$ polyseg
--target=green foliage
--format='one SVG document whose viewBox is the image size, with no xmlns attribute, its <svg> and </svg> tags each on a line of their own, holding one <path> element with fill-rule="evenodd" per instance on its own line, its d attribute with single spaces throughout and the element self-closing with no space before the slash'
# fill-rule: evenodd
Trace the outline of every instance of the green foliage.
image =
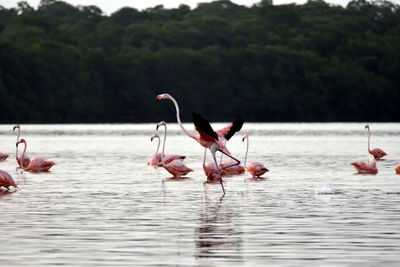
<svg viewBox="0 0 400 267">
<path fill-rule="evenodd" d="M 400 121 L 400 7 L 390 2 L 358 0 L 350 2 L 346 8 L 330 5 L 321 0 L 310 0 L 301 6 L 293 4 L 274 6 L 270 0 L 264 0 L 251 7 L 244 7 L 225 0 L 203 3 L 192 10 L 186 4 L 172 10 L 157 6 L 140 11 L 126 6 L 108 17 L 96 6 L 73 6 L 61 1 L 42 0 L 36 10 L 24 1 L 18 2 L 18 8 L 0 8 L 0 123 L 127 122 L 140 122 L 166 120 L 175 121 L 175 113 L 171 104 L 154 104 L 157 93 L 170 92 L 180 103 L 183 119 L 190 122 L 192 110 L 201 113 L 213 121 L 230 121 L 239 113 L 249 121 Z"/>
</svg>

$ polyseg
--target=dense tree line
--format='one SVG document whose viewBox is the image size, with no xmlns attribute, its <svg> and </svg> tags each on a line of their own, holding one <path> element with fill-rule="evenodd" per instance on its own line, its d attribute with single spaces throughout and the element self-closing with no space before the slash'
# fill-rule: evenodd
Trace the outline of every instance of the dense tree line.
<svg viewBox="0 0 400 267">
<path fill-rule="evenodd" d="M 199 4 L 194 10 L 184 4 L 174 9 L 166 9 L 160 6 L 140 11 L 125 7 L 107 17 L 97 6 L 72 6 L 62 1 L 42 0 L 36 9 L 25 2 L 19 2 L 18 7 L 7 9 L 0 6 L 0 123 L 111 122 L 142 122 L 166 119 L 173 121 L 174 109 L 170 103 L 155 104 L 155 97 L 158 93 L 169 92 L 179 101 L 185 121 L 191 121 L 191 111 L 196 111 L 215 121 L 228 121 L 240 113 L 248 121 L 400 121 L 400 7 L 388 1 L 369 2 L 364 0 L 351 1 L 346 8 L 330 5 L 320 0 L 313 0 L 301 5 L 273 5 L 270 0 L 264 0 L 250 8 L 223 0 Z"/>
</svg>

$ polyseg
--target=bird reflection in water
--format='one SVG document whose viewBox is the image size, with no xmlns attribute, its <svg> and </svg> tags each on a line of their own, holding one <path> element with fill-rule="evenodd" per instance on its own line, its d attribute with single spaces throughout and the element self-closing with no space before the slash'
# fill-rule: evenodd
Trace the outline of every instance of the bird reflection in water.
<svg viewBox="0 0 400 267">
<path fill-rule="evenodd" d="M 205 186 L 203 205 L 203 209 L 200 215 L 200 225 L 196 230 L 197 239 L 196 240 L 196 258 L 217 258 L 234 259 L 236 263 L 240 262 L 242 260 L 241 251 L 243 242 L 241 238 L 239 225 L 234 222 L 240 217 L 238 205 L 233 205 L 227 201 L 225 195 L 224 195 L 218 200 L 208 198 L 207 186 Z M 210 193 L 211 196 L 216 195 Z"/>
</svg>

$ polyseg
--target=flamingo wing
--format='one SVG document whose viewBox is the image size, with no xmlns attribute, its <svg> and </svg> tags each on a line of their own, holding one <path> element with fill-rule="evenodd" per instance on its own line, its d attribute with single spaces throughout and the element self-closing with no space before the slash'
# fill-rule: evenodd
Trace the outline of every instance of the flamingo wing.
<svg viewBox="0 0 400 267">
<path fill-rule="evenodd" d="M 396 174 L 400 174 L 400 163 L 399 165 L 397 165 L 396 169 L 395 167 Z"/>
<path fill-rule="evenodd" d="M 41 157 L 37 157 L 33 159 L 32 159 L 28 167 L 27 168 L 28 170 L 42 172 L 48 171 L 55 163 L 51 161 L 47 161 L 47 160 Z"/>
<path fill-rule="evenodd" d="M 187 167 L 182 161 L 178 160 L 175 160 L 167 164 L 167 171 L 176 177 L 184 176 L 185 175 L 190 172 L 194 172 L 193 171 L 192 169 Z"/>
<path fill-rule="evenodd" d="M 183 161 L 186 157 L 185 156 L 170 154 L 164 156 L 164 163 L 168 164 L 169 163 L 175 160 Z"/>
<path fill-rule="evenodd" d="M 374 174 L 378 172 L 377 168 L 376 167 L 376 161 L 374 160 L 366 162 L 355 162 L 351 163 L 356 169 L 359 173 L 374 173 Z"/>
<path fill-rule="evenodd" d="M 197 113 L 192 113 L 193 122 L 195 126 L 195 128 L 199 133 L 201 138 L 208 141 L 215 141 L 212 139 L 218 140 L 218 136 L 217 134 L 212 128 L 209 122 L 199 114 Z"/>
<path fill-rule="evenodd" d="M 387 155 L 383 150 L 379 148 L 376 148 L 372 150 L 371 153 L 374 157 L 375 159 L 379 159 Z"/>
<path fill-rule="evenodd" d="M 6 187 L 8 189 L 9 186 L 14 186 L 12 187 L 16 188 L 18 187 L 11 176 L 11 175 L 4 171 L 0 170 L 0 186 Z"/>
<path fill-rule="evenodd" d="M 235 133 L 240 131 L 243 125 L 244 121 L 244 119 L 240 116 L 238 115 L 234 121 L 225 127 L 217 131 L 217 133 L 223 134 L 226 140 L 229 140 Z"/>
<path fill-rule="evenodd" d="M 260 176 L 266 172 L 270 171 L 261 163 L 259 162 L 251 162 L 247 164 L 246 169 L 248 172 L 255 176 Z"/>
<path fill-rule="evenodd" d="M 4 160 L 8 158 L 9 156 L 10 155 L 4 154 L 0 152 L 0 160 Z"/>
</svg>

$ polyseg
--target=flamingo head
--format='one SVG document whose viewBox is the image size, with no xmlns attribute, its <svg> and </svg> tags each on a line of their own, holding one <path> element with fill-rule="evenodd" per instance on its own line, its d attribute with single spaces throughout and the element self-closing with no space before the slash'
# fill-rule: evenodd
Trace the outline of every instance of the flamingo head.
<svg viewBox="0 0 400 267">
<path fill-rule="evenodd" d="M 247 134 L 244 134 L 242 138 L 242 142 L 248 137 Z"/>
<path fill-rule="evenodd" d="M 13 129 L 13 133 L 15 130 L 16 129 L 20 129 L 20 125 L 18 124 L 14 126 Z"/>
<path fill-rule="evenodd" d="M 158 134 L 154 134 L 151 138 L 151 140 L 152 142 L 154 138 L 159 138 L 159 135 Z"/>
<path fill-rule="evenodd" d="M 21 143 L 25 143 L 26 145 L 26 141 L 24 139 L 20 139 L 20 141 L 16 142 L 16 146 L 17 146 Z"/>
<path fill-rule="evenodd" d="M 161 94 L 157 96 L 157 103 L 159 100 L 168 99 L 170 98 L 170 95 L 166 93 L 162 94 Z"/>
<path fill-rule="evenodd" d="M 369 125 L 365 125 L 365 129 L 369 129 Z"/>
<path fill-rule="evenodd" d="M 159 127 L 163 125 L 166 127 L 166 122 L 164 121 L 162 121 L 158 123 L 156 129 L 157 131 Z"/>
</svg>

